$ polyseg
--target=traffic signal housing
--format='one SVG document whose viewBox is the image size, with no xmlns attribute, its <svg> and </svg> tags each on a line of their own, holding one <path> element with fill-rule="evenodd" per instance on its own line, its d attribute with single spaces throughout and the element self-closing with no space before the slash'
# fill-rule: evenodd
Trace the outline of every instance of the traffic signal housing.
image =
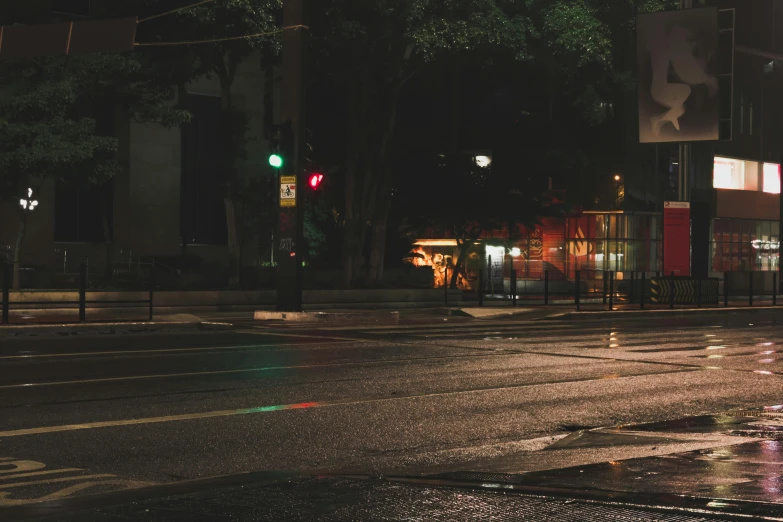
<svg viewBox="0 0 783 522">
<path fill-rule="evenodd" d="M 268 158 L 268 164 L 275 169 L 281 169 L 289 163 L 293 163 L 293 158 L 295 151 L 294 134 L 289 122 L 284 124 L 272 125 L 269 131 L 270 154 Z"/>
</svg>

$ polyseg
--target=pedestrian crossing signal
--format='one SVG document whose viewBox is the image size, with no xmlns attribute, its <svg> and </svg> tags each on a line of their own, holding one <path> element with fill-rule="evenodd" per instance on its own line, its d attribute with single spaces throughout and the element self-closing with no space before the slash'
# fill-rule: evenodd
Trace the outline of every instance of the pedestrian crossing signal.
<svg viewBox="0 0 783 522">
<path fill-rule="evenodd" d="M 316 190 L 317 190 L 323 180 L 324 176 L 325 175 L 318 173 L 314 173 L 316 174 L 312 174 L 309 178 L 308 183 L 311 189 Z"/>
</svg>

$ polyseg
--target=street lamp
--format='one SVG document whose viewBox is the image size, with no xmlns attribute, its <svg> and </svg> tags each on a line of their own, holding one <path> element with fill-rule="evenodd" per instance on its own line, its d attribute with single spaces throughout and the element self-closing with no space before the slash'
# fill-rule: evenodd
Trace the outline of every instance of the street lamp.
<svg viewBox="0 0 783 522">
<path fill-rule="evenodd" d="M 27 194 L 27 198 L 20 199 L 20 206 L 25 210 L 33 211 L 38 205 L 38 201 L 33 199 L 33 192 L 32 188 L 28 188 Z"/>
<path fill-rule="evenodd" d="M 622 178 L 620 174 L 615 174 L 614 177 L 616 193 L 616 205 L 618 209 L 621 207 L 623 197 L 623 193 L 621 190 L 621 184 Z"/>
</svg>

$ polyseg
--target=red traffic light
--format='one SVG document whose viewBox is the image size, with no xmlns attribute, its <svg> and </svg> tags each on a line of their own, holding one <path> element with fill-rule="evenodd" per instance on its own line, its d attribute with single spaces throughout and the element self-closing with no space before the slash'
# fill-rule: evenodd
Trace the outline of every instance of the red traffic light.
<svg viewBox="0 0 783 522">
<path fill-rule="evenodd" d="M 310 187 L 310 188 L 314 190 L 318 188 L 322 181 L 325 175 L 318 173 L 314 174 L 312 174 L 309 178 L 308 183 Z"/>
</svg>

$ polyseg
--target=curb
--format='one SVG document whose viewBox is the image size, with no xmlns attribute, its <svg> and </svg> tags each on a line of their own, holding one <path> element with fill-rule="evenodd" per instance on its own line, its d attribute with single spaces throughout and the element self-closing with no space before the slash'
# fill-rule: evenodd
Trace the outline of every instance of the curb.
<svg viewBox="0 0 783 522">
<path fill-rule="evenodd" d="M 634 310 L 615 310 L 568 312 L 547 317 L 543 320 L 580 320 L 603 319 L 635 319 L 645 317 L 690 318 L 719 314 L 732 315 L 755 314 L 760 312 L 779 311 L 783 312 L 783 306 L 760 306 L 756 307 L 701 308 L 689 309 Z"/>
<path fill-rule="evenodd" d="M 254 321 L 279 321 L 297 323 L 338 323 L 342 322 L 353 323 L 399 323 L 399 312 L 394 311 L 390 312 L 367 311 L 363 312 L 278 312 L 256 311 L 254 314 Z"/>
<path fill-rule="evenodd" d="M 83 335 L 105 336 L 112 335 L 125 335 L 155 333 L 170 333 L 196 331 L 220 331 L 233 330 L 234 325 L 230 323 L 206 322 L 114 322 L 108 323 L 74 324 L 0 326 L 0 339 L 7 338 L 18 338 L 69 337 Z"/>
</svg>

